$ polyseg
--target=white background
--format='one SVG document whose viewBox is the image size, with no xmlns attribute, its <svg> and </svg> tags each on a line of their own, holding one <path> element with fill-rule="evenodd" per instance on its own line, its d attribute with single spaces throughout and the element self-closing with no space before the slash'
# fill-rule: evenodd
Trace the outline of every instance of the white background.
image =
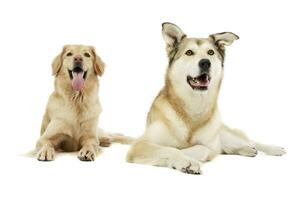
<svg viewBox="0 0 300 200">
<path fill-rule="evenodd" d="M 11 1 L 0 2 L 0 90 L 0 132 L 1 136 L 0 187 L 0 199 L 179 199 L 299 199 L 299 152 L 299 88 L 300 82 L 299 49 L 299 6 L 296 1 L 214 1 L 210 0 L 200 1 L 147 1 L 75 1 Z M 203 175 L 199 176 L 188 175 L 169 169 L 125 163 L 125 158 L 128 147 L 116 144 L 104 150 L 95 162 L 80 162 L 75 155 L 61 155 L 53 162 L 44 163 L 21 155 L 33 149 L 39 134 L 41 120 L 49 94 L 53 91 L 53 80 L 50 64 L 64 44 L 87 44 L 94 45 L 107 66 L 100 87 L 100 97 L 103 109 L 100 120 L 100 126 L 107 130 L 119 132 L 132 136 L 140 136 L 143 132 L 147 113 L 153 99 L 163 85 L 163 80 L 167 62 L 164 43 L 161 34 L 161 23 L 167 21 L 177 23 L 189 36 L 204 37 L 216 32 L 232 31 L 241 38 L 226 50 L 225 75 L 219 102 L 223 118 L 229 125 L 245 130 L 251 138 L 263 142 L 285 146 L 288 153 L 282 157 L 271 157 L 262 155 L 252 158 L 233 156 L 220 156 L 203 167 Z"/>
</svg>

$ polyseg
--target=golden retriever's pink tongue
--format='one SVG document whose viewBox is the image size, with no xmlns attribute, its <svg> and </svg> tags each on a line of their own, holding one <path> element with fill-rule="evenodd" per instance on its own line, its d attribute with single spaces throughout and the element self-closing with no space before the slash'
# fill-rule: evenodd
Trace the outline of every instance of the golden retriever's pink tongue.
<svg viewBox="0 0 300 200">
<path fill-rule="evenodd" d="M 77 72 L 72 72 L 73 77 L 72 84 L 73 90 L 77 91 L 81 91 L 84 86 L 84 83 L 83 72 L 75 73 Z"/>
</svg>

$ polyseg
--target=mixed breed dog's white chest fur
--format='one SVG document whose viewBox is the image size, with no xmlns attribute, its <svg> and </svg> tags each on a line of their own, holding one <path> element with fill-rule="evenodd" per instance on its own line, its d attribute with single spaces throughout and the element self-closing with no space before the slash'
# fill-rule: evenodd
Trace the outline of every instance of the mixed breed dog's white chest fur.
<svg viewBox="0 0 300 200">
<path fill-rule="evenodd" d="M 256 156 L 258 149 L 270 155 L 283 155 L 285 152 L 283 148 L 277 146 L 260 144 L 251 140 L 240 130 L 230 128 L 223 123 L 217 105 L 217 100 L 223 77 L 225 46 L 231 45 L 239 36 L 229 32 L 218 33 L 211 35 L 207 38 L 188 38 L 179 27 L 171 23 L 163 23 L 162 35 L 165 41 L 169 61 L 164 86 L 155 99 L 148 114 L 146 128 L 144 134 L 136 139 L 121 135 L 108 133 L 98 128 L 98 118 L 101 111 L 101 107 L 98 98 L 98 76 L 102 76 L 104 69 L 104 64 L 91 46 L 77 45 L 66 45 L 58 56 L 54 59 L 52 67 L 55 78 L 55 90 L 49 99 L 41 127 L 41 136 L 36 145 L 37 159 L 41 161 L 49 161 L 54 160 L 56 151 L 79 151 L 78 158 L 83 161 L 93 161 L 97 155 L 100 146 L 109 146 L 112 141 L 131 145 L 127 156 L 127 161 L 137 163 L 168 167 L 192 174 L 201 174 L 201 164 L 210 160 L 220 154 L 234 154 L 246 156 Z"/>
</svg>

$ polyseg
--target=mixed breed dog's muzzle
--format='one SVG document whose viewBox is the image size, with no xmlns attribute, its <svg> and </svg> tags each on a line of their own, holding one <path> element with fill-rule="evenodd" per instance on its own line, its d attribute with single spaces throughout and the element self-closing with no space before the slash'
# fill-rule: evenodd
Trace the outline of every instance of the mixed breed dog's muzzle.
<svg viewBox="0 0 300 200">
<path fill-rule="evenodd" d="M 201 59 L 198 64 L 200 69 L 200 73 L 197 77 L 187 76 L 187 81 L 189 85 L 190 85 L 193 90 L 207 90 L 211 79 L 210 72 L 211 63 L 210 60 L 206 59 Z"/>
</svg>

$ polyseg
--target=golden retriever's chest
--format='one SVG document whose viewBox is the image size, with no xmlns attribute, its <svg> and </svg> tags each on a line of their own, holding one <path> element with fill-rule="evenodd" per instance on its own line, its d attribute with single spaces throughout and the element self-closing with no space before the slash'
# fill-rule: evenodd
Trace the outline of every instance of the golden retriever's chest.
<svg viewBox="0 0 300 200">
<path fill-rule="evenodd" d="M 62 101 L 61 99 L 57 99 L 59 100 L 50 101 L 49 111 L 51 116 L 49 117 L 51 118 L 55 118 L 59 120 L 64 122 L 65 125 L 78 128 L 80 124 L 85 123 L 96 118 L 98 119 L 98 117 L 101 111 L 101 107 L 99 102 L 96 98 L 94 101 Z"/>
<path fill-rule="evenodd" d="M 100 108 L 99 104 L 96 104 L 90 105 L 86 103 L 80 103 L 82 104 L 70 105 L 69 107 L 66 111 L 68 116 L 69 122 L 74 125 L 77 126 L 92 119 L 97 118 L 99 118 L 98 117 L 100 113 Z"/>
<path fill-rule="evenodd" d="M 73 115 L 76 120 L 76 121 L 81 122 L 86 120 L 91 117 L 96 115 L 97 113 L 98 115 L 98 112 L 94 112 L 94 111 L 91 105 L 90 105 L 83 103 L 84 104 L 80 104 L 72 107 L 72 109 Z"/>
</svg>

